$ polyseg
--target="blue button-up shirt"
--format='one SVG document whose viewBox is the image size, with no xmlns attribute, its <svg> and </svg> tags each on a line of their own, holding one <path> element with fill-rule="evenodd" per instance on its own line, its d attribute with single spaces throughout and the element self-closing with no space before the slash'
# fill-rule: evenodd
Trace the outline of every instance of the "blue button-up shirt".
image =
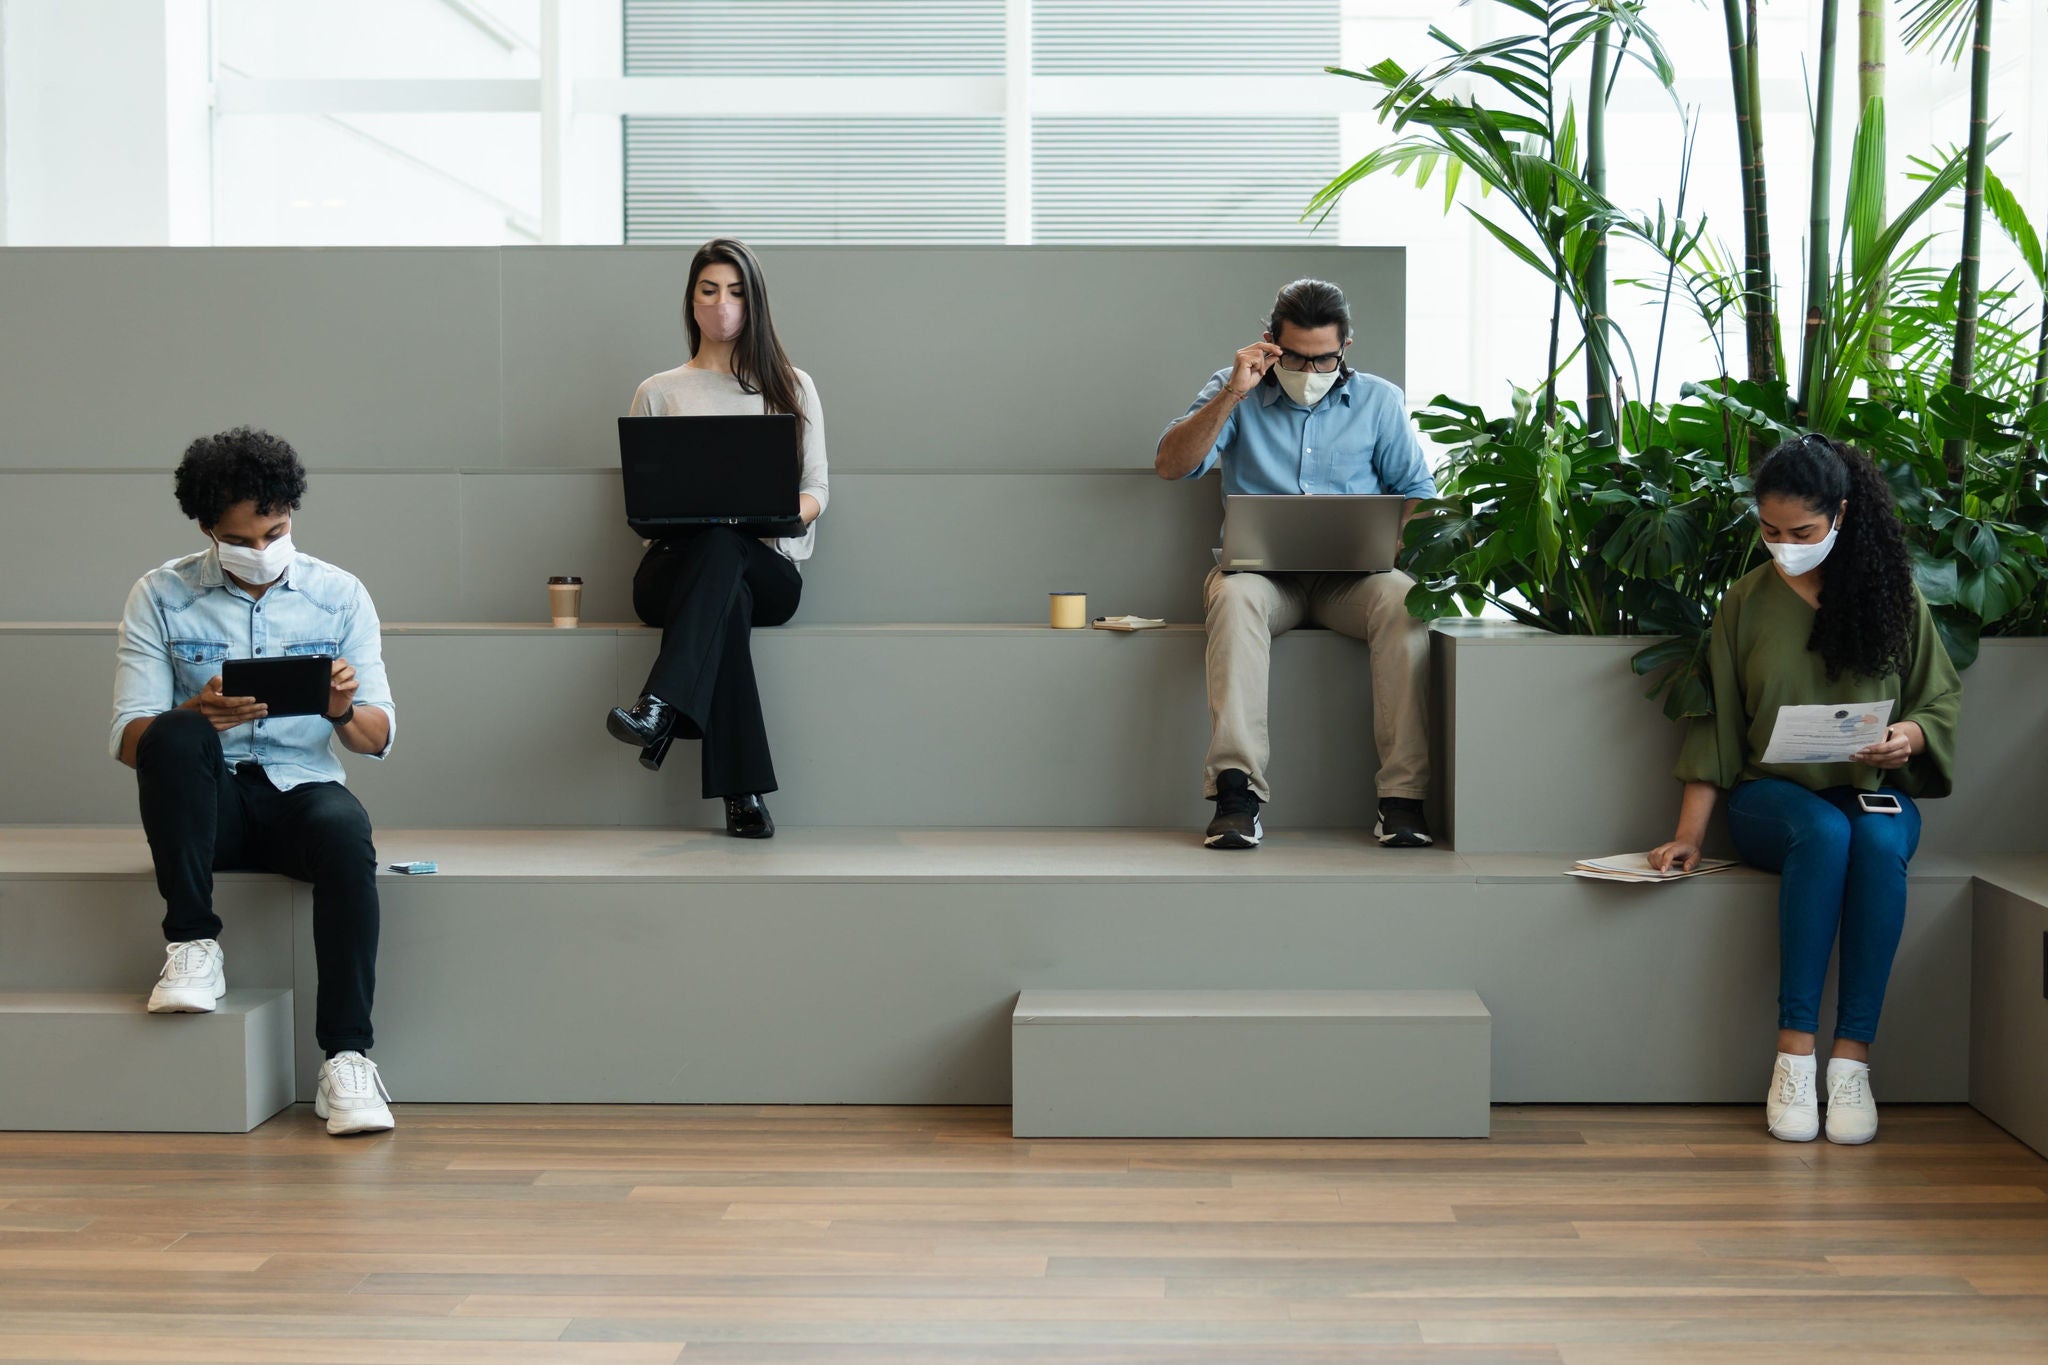
<svg viewBox="0 0 2048 1365">
<path fill-rule="evenodd" d="M 1407 416 L 1401 389 L 1378 376 L 1352 371 L 1312 408 L 1296 404 L 1270 377 L 1234 406 L 1206 458 L 1186 477 L 1199 478 L 1221 464 L 1224 494 L 1396 494 L 1417 500 L 1435 497 L 1435 483 Z M 1226 367 L 1213 376 L 1188 410 L 1191 414 L 1215 397 L 1232 373 Z"/>
<path fill-rule="evenodd" d="M 227 659 L 312 655 L 344 656 L 357 671 L 356 706 L 374 706 L 389 715 L 394 738 L 397 720 L 381 655 L 380 622 L 368 592 L 354 576 L 311 556 L 298 554 L 281 579 L 257 599 L 226 578 L 213 548 L 168 562 L 142 577 L 129 594 L 118 636 L 116 680 L 110 751 L 118 759 L 123 731 L 135 719 L 159 715 L 199 694 Z M 220 734 L 227 767 L 256 761 L 280 791 L 308 782 L 344 782 L 332 724 L 318 715 L 261 720 Z"/>
</svg>

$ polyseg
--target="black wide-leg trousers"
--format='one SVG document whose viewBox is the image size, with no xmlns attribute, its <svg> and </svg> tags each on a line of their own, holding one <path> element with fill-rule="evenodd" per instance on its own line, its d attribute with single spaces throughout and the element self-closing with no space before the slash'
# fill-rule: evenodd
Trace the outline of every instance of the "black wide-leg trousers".
<svg viewBox="0 0 2048 1365">
<path fill-rule="evenodd" d="M 218 733 L 197 711 L 178 709 L 159 715 L 145 730 L 136 749 L 140 812 L 166 911 L 163 928 L 169 943 L 219 937 L 223 926 L 213 906 L 214 871 L 256 869 L 312 883 L 314 944 L 317 969 L 316 1038 L 325 1052 L 368 1051 L 374 1042 L 371 1021 L 380 921 L 375 852 L 369 818 L 359 800 L 338 782 L 313 782 L 278 791 L 260 765 L 247 761 L 228 771 Z"/>
<path fill-rule="evenodd" d="M 643 691 L 676 708 L 679 736 L 702 739 L 702 793 L 706 798 L 773 792 L 777 787 L 751 655 L 751 628 L 784 624 L 795 614 L 801 596 L 802 576 L 790 560 L 763 541 L 727 527 L 705 527 L 675 535 L 652 546 L 642 560 L 634 582 L 634 609 L 644 623 L 663 629 L 661 650 Z"/>
</svg>

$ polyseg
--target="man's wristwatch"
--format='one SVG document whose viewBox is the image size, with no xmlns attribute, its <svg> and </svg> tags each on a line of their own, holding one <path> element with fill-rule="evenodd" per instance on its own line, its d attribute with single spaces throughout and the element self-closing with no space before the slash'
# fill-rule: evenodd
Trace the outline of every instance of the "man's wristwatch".
<svg viewBox="0 0 2048 1365">
<path fill-rule="evenodd" d="M 351 702 L 348 710 L 339 717 L 331 716 L 324 716 L 330 724 L 338 728 L 345 726 L 351 722 L 356 710 L 355 705 Z"/>
</svg>

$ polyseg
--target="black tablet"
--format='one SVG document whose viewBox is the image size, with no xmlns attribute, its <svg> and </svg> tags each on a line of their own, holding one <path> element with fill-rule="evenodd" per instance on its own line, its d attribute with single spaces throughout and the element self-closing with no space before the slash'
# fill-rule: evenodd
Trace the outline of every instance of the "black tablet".
<svg viewBox="0 0 2048 1365">
<path fill-rule="evenodd" d="M 230 697 L 251 697 L 267 706 L 270 718 L 326 714 L 333 659 L 325 654 L 270 658 L 229 659 L 224 662 L 221 675 L 223 695 Z"/>
</svg>

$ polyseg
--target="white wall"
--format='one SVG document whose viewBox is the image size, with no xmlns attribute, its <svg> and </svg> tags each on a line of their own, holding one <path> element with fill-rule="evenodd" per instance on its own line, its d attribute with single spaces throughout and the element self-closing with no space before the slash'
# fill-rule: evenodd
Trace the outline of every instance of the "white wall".
<svg viewBox="0 0 2048 1365">
<path fill-rule="evenodd" d="M 0 12 L 4 58 L 0 89 L 4 102 L 5 242 L 17 245 L 202 244 L 209 240 L 205 0 L 6 0 Z"/>
</svg>

